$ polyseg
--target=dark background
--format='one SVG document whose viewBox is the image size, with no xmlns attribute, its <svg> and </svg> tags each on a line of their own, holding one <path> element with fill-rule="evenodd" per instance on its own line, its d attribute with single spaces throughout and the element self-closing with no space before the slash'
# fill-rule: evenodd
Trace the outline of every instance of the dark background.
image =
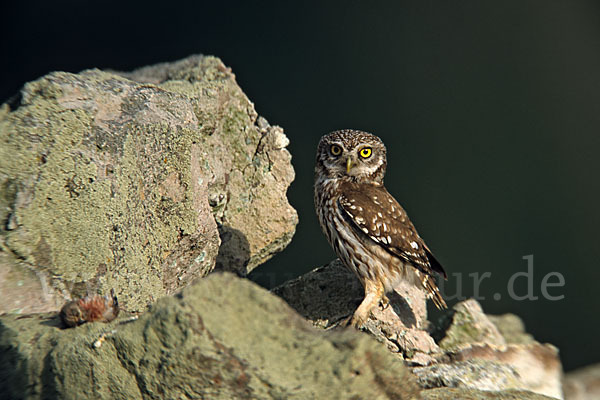
<svg viewBox="0 0 600 400">
<path fill-rule="evenodd" d="M 5 3 L 0 18 L 1 49 L 0 102 L 6 101 L 25 83 L 54 70 L 77 71 L 92 67 L 128 70 L 148 64 L 179 59 L 194 53 L 215 54 L 234 70 L 238 82 L 264 118 L 285 128 L 298 177 L 288 192 L 291 203 L 299 210 L 300 223 L 293 243 L 251 276 L 267 288 L 330 261 L 334 256 L 318 227 L 312 204 L 313 156 L 320 135 L 339 128 L 365 129 L 382 137 L 388 148 L 387 187 L 406 208 L 420 232 L 451 274 L 444 290 L 449 298 L 461 288 L 463 298 L 475 294 L 470 273 L 491 271 L 492 277 L 482 282 L 479 294 L 486 313 L 518 313 L 538 340 L 559 346 L 566 370 L 600 361 L 598 289 L 600 252 L 597 230 L 600 223 L 599 199 L 600 99 L 600 5 L 594 1 L 483 1 L 364 2 L 334 2 L 301 5 L 283 2 L 224 2 L 128 2 L 34 1 Z M 526 255 L 534 255 L 533 294 L 541 297 L 540 286 L 544 275 L 555 270 L 564 276 L 565 286 L 548 289 L 553 296 L 565 295 L 561 301 L 511 299 L 506 285 L 513 274 L 527 269 Z M 518 278 L 515 293 L 526 294 L 527 280 Z"/>
</svg>

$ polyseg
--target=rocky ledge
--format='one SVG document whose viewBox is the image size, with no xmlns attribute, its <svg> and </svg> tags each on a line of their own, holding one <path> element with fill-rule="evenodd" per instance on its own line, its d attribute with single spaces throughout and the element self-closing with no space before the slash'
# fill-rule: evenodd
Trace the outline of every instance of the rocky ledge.
<svg viewBox="0 0 600 400">
<path fill-rule="evenodd" d="M 557 349 L 549 344 L 540 344 L 527 334 L 520 319 L 514 315 L 487 316 L 475 300 L 469 300 L 458 303 L 436 324 L 427 324 L 425 302 L 422 292 L 409 287 L 400 287 L 394 295 L 390 297 L 391 306 L 384 310 L 373 309 L 373 317 L 367 321 L 364 330 L 386 345 L 390 352 L 406 363 L 422 388 L 435 388 L 448 387 L 491 391 L 522 390 L 562 399 L 562 369 Z M 337 260 L 274 289 L 275 293 L 279 295 L 315 326 L 332 330 L 338 329 L 362 300 L 363 291 L 355 276 Z"/>
<path fill-rule="evenodd" d="M 328 331 L 315 328 L 281 299 L 247 280 L 228 273 L 214 273 L 176 295 L 161 299 L 148 311 L 131 323 L 125 314 L 111 324 L 93 323 L 70 329 L 61 329 L 55 313 L 4 316 L 0 318 L 0 375 L 5 383 L 0 388 L 1 398 L 53 398 L 76 399 L 99 398 L 148 399 L 178 398 L 243 399 L 450 399 L 544 399 L 548 397 L 513 388 L 498 392 L 483 391 L 455 384 L 450 388 L 428 388 L 431 384 L 423 385 L 424 373 L 414 374 L 392 353 L 370 336 L 351 329 Z M 495 371 L 491 370 L 486 374 L 492 378 Z"/>
</svg>

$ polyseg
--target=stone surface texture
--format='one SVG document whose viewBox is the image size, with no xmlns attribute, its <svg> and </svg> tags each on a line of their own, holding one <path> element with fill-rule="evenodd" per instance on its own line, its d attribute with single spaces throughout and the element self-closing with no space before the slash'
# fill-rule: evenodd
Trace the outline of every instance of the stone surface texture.
<svg viewBox="0 0 600 400">
<path fill-rule="evenodd" d="M 389 296 L 391 304 L 386 310 L 374 309 L 364 329 L 386 345 L 390 351 L 409 364 L 420 386 L 425 388 L 448 387 L 494 391 L 518 390 L 529 391 L 555 398 L 563 399 L 561 380 L 562 369 L 557 350 L 554 346 L 537 342 L 525 332 L 522 322 L 515 315 L 487 316 L 475 300 L 469 300 L 457 303 L 445 316 L 439 324 L 429 327 L 423 321 L 426 317 L 426 309 L 422 306 L 423 298 L 418 296 L 407 296 L 401 287 L 402 295 Z M 334 330 L 344 323 L 361 301 L 363 296 L 362 288 L 356 277 L 336 259 L 331 263 L 275 288 L 273 292 L 285 299 L 290 305 L 316 326 Z"/>
<path fill-rule="evenodd" d="M 386 309 L 375 308 L 361 332 L 344 326 L 365 295 L 359 281 L 337 260 L 280 286 L 269 292 L 244 277 L 290 242 L 299 218 L 286 199 L 286 191 L 294 176 L 287 139 L 280 127 L 270 126 L 240 89 L 231 71 L 217 57 L 193 56 L 180 61 L 149 66 L 128 73 L 90 70 L 76 74 L 55 72 L 25 86 L 19 95 L 0 107 L 0 315 L 0 379 L 0 398 L 23 399 L 232 399 L 564 399 L 597 399 L 598 367 L 577 371 L 564 378 L 556 347 L 536 342 L 516 315 L 487 316 L 475 299 L 456 303 L 437 323 L 429 322 L 423 292 L 409 285 L 399 285 Z M 124 310 L 110 323 L 90 323 L 63 330 L 57 311 L 66 299 L 114 289 Z"/>
<path fill-rule="evenodd" d="M 0 316 L 0 378 L 4 384 L 0 386 L 0 398 L 23 399 L 59 398 L 66 399 L 161 399 L 165 398 L 256 399 L 549 399 L 544 396 L 522 391 L 491 392 L 462 388 L 422 388 L 410 370 L 383 346 L 370 336 L 351 329 L 328 331 L 313 327 L 281 299 L 247 280 L 230 273 L 214 273 L 174 295 L 161 299 L 135 321 L 129 323 L 125 314 L 109 324 L 92 323 L 71 329 L 60 329 L 56 313 Z"/>
<path fill-rule="evenodd" d="M 566 400 L 595 400 L 600 399 L 600 364 L 595 364 L 572 371 L 566 374 L 563 381 L 563 386 Z"/>
<path fill-rule="evenodd" d="M 25 85 L 19 95 L 0 107 L 0 312 L 31 312 L 55 310 L 67 299 L 114 289 L 126 310 L 140 311 L 160 297 L 171 294 L 217 267 L 244 275 L 288 244 L 295 230 L 297 214 L 287 201 L 286 190 L 295 175 L 286 148 L 288 141 L 281 128 L 269 125 L 257 112 L 237 84 L 231 71 L 215 57 L 193 56 L 180 61 L 148 67 L 127 74 L 89 70 L 76 74 L 57 71 Z"/>
<path fill-rule="evenodd" d="M 357 279 L 338 259 L 325 267 L 316 269 L 294 280 L 287 282 L 272 291 L 283 298 L 296 310 L 315 325 L 327 329 L 333 329 L 346 324 L 348 318 L 360 304 L 364 296 L 363 288 Z M 424 292 L 415 287 L 407 285 L 397 289 L 401 294 L 395 293 L 389 294 L 390 306 L 384 310 L 376 308 L 372 311 L 373 315 L 366 323 L 365 329 L 386 345 L 390 351 L 398 354 L 403 360 L 422 365 L 430 364 L 440 351 L 433 339 L 423 328 L 427 321 Z"/>
</svg>

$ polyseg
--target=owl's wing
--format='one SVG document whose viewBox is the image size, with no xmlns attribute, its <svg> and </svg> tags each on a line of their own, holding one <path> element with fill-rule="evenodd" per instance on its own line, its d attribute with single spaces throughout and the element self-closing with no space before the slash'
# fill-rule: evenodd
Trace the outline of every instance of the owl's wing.
<svg viewBox="0 0 600 400">
<path fill-rule="evenodd" d="M 342 188 L 342 194 L 339 198 L 339 206 L 347 218 L 357 228 L 389 252 L 426 274 L 432 276 L 434 271 L 447 278 L 446 272 L 419 235 L 402 207 L 387 191 L 383 186 L 369 185 L 365 187 L 350 187 Z"/>
</svg>

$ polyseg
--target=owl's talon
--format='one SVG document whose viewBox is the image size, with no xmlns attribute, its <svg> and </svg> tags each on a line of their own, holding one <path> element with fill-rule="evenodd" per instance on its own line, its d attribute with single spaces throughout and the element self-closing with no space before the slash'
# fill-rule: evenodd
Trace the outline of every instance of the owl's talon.
<svg viewBox="0 0 600 400">
<path fill-rule="evenodd" d="M 348 325 L 352 326 L 358 330 L 361 330 L 365 325 L 371 314 L 370 311 L 364 312 L 364 309 L 363 309 L 358 308 L 355 312 L 350 319 L 348 323 Z"/>
<path fill-rule="evenodd" d="M 388 300 L 387 296 L 383 295 L 379 302 L 379 307 L 381 311 L 382 311 L 386 310 L 389 306 L 389 298 Z"/>
<path fill-rule="evenodd" d="M 349 325 L 353 326 L 355 329 L 359 330 L 364 327 L 364 326 L 366 322 L 367 318 L 362 316 L 357 316 L 355 313 L 349 321 Z"/>
</svg>

